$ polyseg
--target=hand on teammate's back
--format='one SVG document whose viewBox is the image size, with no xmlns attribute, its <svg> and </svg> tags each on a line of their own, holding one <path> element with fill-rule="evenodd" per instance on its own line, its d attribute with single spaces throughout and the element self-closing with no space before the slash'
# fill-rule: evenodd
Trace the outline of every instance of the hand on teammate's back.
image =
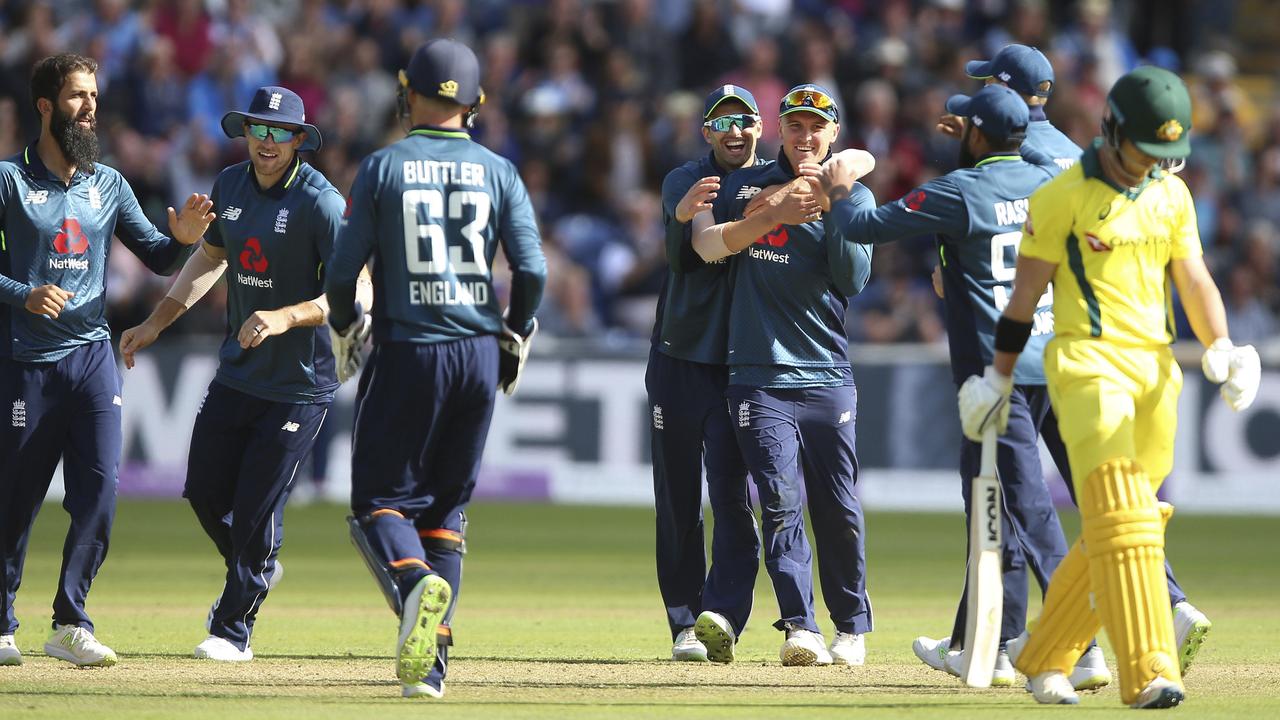
<svg viewBox="0 0 1280 720">
<path fill-rule="evenodd" d="M 28 295 L 24 306 L 29 312 L 39 315 L 45 315 L 52 319 L 57 319 L 67 302 L 75 293 L 67 291 L 53 284 L 49 284 L 35 287 Z"/>
<path fill-rule="evenodd" d="M 678 204 L 675 211 L 676 222 L 689 223 L 695 215 L 712 209 L 712 202 L 717 196 L 720 185 L 719 177 L 703 177 L 692 186 Z"/>
<path fill-rule="evenodd" d="M 208 227 L 216 218 L 216 214 L 211 212 L 212 202 L 208 195 L 192 193 L 178 213 L 173 207 L 168 207 L 169 227 L 174 239 L 185 245 L 192 245 L 199 241 L 203 236 Z"/>
</svg>

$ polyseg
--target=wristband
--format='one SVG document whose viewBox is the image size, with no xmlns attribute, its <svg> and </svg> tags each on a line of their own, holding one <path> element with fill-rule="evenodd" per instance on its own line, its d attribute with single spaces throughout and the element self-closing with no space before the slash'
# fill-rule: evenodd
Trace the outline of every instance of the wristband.
<svg viewBox="0 0 1280 720">
<path fill-rule="evenodd" d="M 1031 334 L 1033 326 L 1031 322 L 1019 322 L 1002 315 L 996 325 L 995 331 L 994 346 L 996 351 L 1018 354 L 1022 352 Z"/>
</svg>

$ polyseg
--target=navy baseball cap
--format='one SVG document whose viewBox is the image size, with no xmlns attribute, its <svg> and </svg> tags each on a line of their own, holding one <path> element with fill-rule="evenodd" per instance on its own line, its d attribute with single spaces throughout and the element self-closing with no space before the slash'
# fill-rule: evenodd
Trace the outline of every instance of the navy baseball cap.
<svg viewBox="0 0 1280 720">
<path fill-rule="evenodd" d="M 322 145 L 322 135 L 316 126 L 305 122 L 305 113 L 303 102 L 299 96 L 286 88 L 275 86 L 258 87 L 247 111 L 230 111 L 222 117 L 221 126 L 227 136 L 233 138 L 244 136 L 244 122 L 249 121 L 257 121 L 285 125 L 299 126 L 306 131 L 306 138 L 299 147 L 299 151 L 318 150 Z"/>
<path fill-rule="evenodd" d="M 987 136 L 994 139 L 1011 139 L 1019 135 L 1024 135 L 1029 121 L 1029 109 L 1023 98 L 1016 92 L 1010 88 L 999 85 L 988 85 L 972 96 L 954 95 L 947 100 L 945 105 L 947 112 L 960 116 L 970 118 L 970 122 Z"/>
<path fill-rule="evenodd" d="M 401 85 L 409 87 L 424 97 L 438 98 L 455 102 L 468 107 L 483 101 L 484 95 L 480 85 L 480 68 L 475 54 L 467 45 L 452 39 L 439 38 L 428 41 L 415 51 L 406 69 L 400 71 L 399 78 Z"/>
<path fill-rule="evenodd" d="M 839 123 L 839 112 L 832 95 L 824 88 L 816 84 L 809 83 L 797 86 L 788 91 L 781 100 L 779 110 L 779 117 L 802 111 L 814 113 L 833 123 Z"/>
<path fill-rule="evenodd" d="M 708 119 L 719 104 L 729 99 L 736 99 L 745 104 L 753 114 L 759 114 L 758 105 L 753 95 L 746 89 L 740 86 L 731 84 L 725 84 L 710 93 L 705 100 L 703 116 L 704 120 Z"/>
<path fill-rule="evenodd" d="M 1048 98 L 1052 91 L 1055 79 L 1053 68 L 1045 55 L 1036 48 L 1018 44 L 1010 44 L 1001 49 L 990 61 L 977 60 L 966 63 L 965 74 L 977 79 L 997 78 L 1022 95 Z"/>
</svg>

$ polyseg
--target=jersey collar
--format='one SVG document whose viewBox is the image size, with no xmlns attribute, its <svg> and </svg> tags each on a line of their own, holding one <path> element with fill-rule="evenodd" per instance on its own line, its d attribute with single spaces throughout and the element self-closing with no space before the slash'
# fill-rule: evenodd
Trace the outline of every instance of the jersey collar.
<svg viewBox="0 0 1280 720">
<path fill-rule="evenodd" d="M 998 162 L 1007 161 L 1022 160 L 1021 154 L 998 153 L 986 155 L 973 166 L 980 167 Z"/>
<path fill-rule="evenodd" d="M 31 143 L 24 148 L 22 155 L 25 170 L 30 175 L 38 179 L 45 179 L 57 182 L 59 186 L 63 184 L 61 178 L 53 176 L 38 154 L 37 141 Z M 63 187 L 68 187 L 75 184 L 80 179 L 89 177 L 89 173 L 79 168 L 73 173 L 70 183 Z"/>
<path fill-rule="evenodd" d="M 272 186 L 264 189 L 260 187 L 251 161 L 247 162 L 247 170 L 252 186 L 263 194 L 274 199 L 281 199 L 288 189 L 294 185 L 300 172 L 302 162 L 300 158 L 295 156 L 295 161 L 292 168 L 284 174 L 280 180 Z"/>
<path fill-rule="evenodd" d="M 1157 167 L 1150 172 L 1136 188 L 1123 187 L 1113 182 L 1103 173 L 1098 153 L 1104 141 L 1102 138 L 1095 138 L 1091 144 L 1085 148 L 1079 161 L 1085 177 L 1099 180 L 1131 200 L 1136 199 L 1151 182 L 1163 179 L 1164 171 Z"/>
<path fill-rule="evenodd" d="M 449 128 L 437 126 L 425 125 L 419 125 L 412 128 L 408 134 L 411 136 L 424 136 L 440 138 L 463 139 L 471 139 L 469 131 L 464 128 Z"/>
</svg>

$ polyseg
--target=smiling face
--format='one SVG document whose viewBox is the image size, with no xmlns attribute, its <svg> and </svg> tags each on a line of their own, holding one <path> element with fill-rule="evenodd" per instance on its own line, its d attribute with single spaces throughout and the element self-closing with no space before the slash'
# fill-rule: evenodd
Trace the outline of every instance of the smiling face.
<svg viewBox="0 0 1280 720">
<path fill-rule="evenodd" d="M 278 144 L 269 132 L 264 139 L 259 139 L 250 132 L 247 121 L 245 127 L 245 137 L 248 143 L 250 159 L 261 186 L 268 187 L 275 184 L 292 164 L 298 149 L 305 138 L 305 133 L 297 126 L 256 121 L 252 124 L 282 128 L 295 133 L 291 139 Z"/>
<path fill-rule="evenodd" d="M 803 110 L 790 113 L 780 118 L 781 132 L 785 157 L 795 167 L 804 162 L 821 162 L 827 155 L 839 132 L 839 125 L 829 121 L 817 113 Z"/>
<path fill-rule="evenodd" d="M 741 128 L 734 124 L 725 132 L 717 132 L 705 126 L 702 131 L 704 138 L 712 146 L 712 150 L 718 163 L 726 169 L 737 169 L 745 166 L 754 160 L 757 142 L 762 130 L 762 123 L 756 122 L 753 127 Z M 750 115 L 754 114 L 742 101 L 730 98 L 720 103 L 706 119 L 710 120 L 729 115 Z"/>
</svg>

